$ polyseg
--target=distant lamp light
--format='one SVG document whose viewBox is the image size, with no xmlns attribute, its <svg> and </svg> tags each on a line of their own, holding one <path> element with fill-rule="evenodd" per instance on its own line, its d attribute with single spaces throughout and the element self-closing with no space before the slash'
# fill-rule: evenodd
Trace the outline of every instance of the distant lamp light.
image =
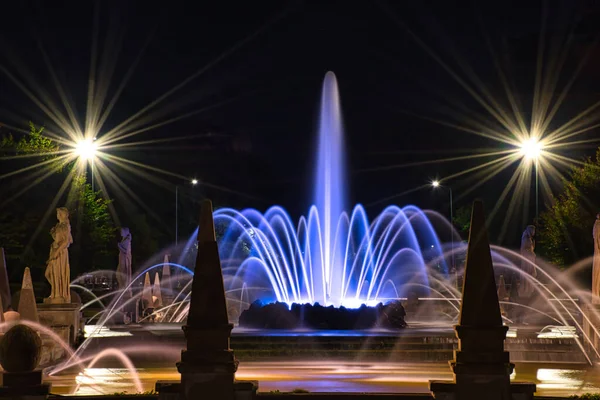
<svg viewBox="0 0 600 400">
<path fill-rule="evenodd" d="M 198 184 L 198 180 L 196 179 L 192 179 L 191 182 L 192 185 L 194 185 Z"/>
<path fill-rule="evenodd" d="M 522 156 L 529 160 L 537 160 L 541 154 L 543 149 L 543 145 L 535 138 L 533 137 L 524 141 L 520 145 L 520 152 Z"/>
<path fill-rule="evenodd" d="M 75 152 L 80 159 L 84 160 L 93 159 L 95 156 L 97 150 L 97 146 L 92 139 L 84 139 L 76 144 L 75 148 Z"/>
<path fill-rule="evenodd" d="M 435 188 L 439 187 L 440 186 L 440 182 L 437 180 L 435 180 L 431 182 L 431 185 Z"/>
</svg>

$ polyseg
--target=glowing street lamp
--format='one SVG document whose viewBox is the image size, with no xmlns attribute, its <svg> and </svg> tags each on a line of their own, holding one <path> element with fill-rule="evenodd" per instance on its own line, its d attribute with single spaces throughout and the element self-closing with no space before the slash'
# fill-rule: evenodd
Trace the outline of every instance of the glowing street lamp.
<svg viewBox="0 0 600 400">
<path fill-rule="evenodd" d="M 522 157 L 529 161 L 534 163 L 535 171 L 535 195 L 536 209 L 535 214 L 536 222 L 539 217 L 539 161 L 542 155 L 544 147 L 542 142 L 541 142 L 535 137 L 530 137 L 529 139 L 522 141 L 519 147 L 520 153 Z"/>
<path fill-rule="evenodd" d="M 95 143 L 96 137 L 93 138 L 83 139 L 76 144 L 74 151 L 78 158 L 83 162 L 90 161 L 91 165 L 91 179 L 92 191 L 94 191 L 94 162 L 98 148 L 97 144 Z"/>
<path fill-rule="evenodd" d="M 453 193 L 451 187 L 447 186 L 442 186 L 438 179 L 431 182 L 431 186 L 435 189 L 439 188 L 443 188 L 447 189 L 449 193 L 450 205 L 450 224 L 451 230 L 450 228 L 451 238 L 451 257 L 452 271 L 453 269 L 456 275 L 457 271 L 455 267 L 454 256 L 454 243 L 453 220 Z M 458 281 L 456 283 L 458 286 Z"/>
<path fill-rule="evenodd" d="M 196 179 L 192 179 L 191 182 L 192 185 L 194 185 L 198 184 L 198 180 Z"/>
<path fill-rule="evenodd" d="M 78 142 L 75 147 L 75 152 L 78 157 L 82 160 L 93 160 L 95 156 L 97 150 L 97 146 L 93 139 L 85 139 Z"/>
</svg>

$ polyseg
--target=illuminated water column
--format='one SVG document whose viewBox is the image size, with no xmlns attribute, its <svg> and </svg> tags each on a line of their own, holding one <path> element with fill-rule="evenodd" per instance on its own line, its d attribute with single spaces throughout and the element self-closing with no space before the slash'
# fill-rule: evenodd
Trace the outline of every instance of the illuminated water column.
<svg viewBox="0 0 600 400">
<path fill-rule="evenodd" d="M 337 82 L 334 72 L 327 72 L 323 83 L 318 136 L 318 159 L 315 174 L 315 204 L 318 210 L 321 234 L 321 242 L 317 244 L 316 238 L 311 238 L 313 268 L 320 271 L 312 276 L 315 289 L 315 300 L 322 304 L 331 304 L 338 305 L 341 300 L 341 286 L 343 270 L 344 254 L 342 248 L 345 243 L 341 237 L 336 239 L 336 231 L 340 217 L 345 208 L 346 198 L 346 187 L 343 130 Z M 315 246 L 322 247 L 316 252 Z"/>
</svg>

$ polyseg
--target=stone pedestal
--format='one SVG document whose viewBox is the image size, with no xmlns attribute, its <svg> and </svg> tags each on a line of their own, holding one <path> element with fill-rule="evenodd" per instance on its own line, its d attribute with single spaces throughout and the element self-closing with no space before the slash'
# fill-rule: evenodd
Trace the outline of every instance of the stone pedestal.
<svg viewBox="0 0 600 400">
<path fill-rule="evenodd" d="M 80 327 L 81 319 L 80 305 L 76 303 L 46 304 L 38 304 L 38 314 L 40 323 L 45 326 L 49 327 L 68 344 L 72 346 L 76 343 L 77 334 Z"/>
<path fill-rule="evenodd" d="M 429 387 L 433 395 L 436 400 L 457 400 L 461 398 L 458 393 L 458 387 L 455 382 L 441 381 L 430 381 Z M 536 388 L 535 384 L 529 383 L 510 383 L 510 400 L 532 400 Z M 480 397 L 478 398 L 492 399 L 486 392 L 485 397 Z M 482 394 L 475 394 L 475 399 Z"/>
<path fill-rule="evenodd" d="M 588 318 L 583 318 L 583 322 L 582 326 L 584 334 L 589 337 L 594 347 L 597 348 L 600 344 L 600 336 L 594 331 L 593 326 L 600 332 L 600 304 L 587 304 L 582 307 L 583 315 Z M 590 350 L 590 344 L 584 337 L 583 340 L 587 349 Z M 589 354 L 594 354 L 593 352 L 589 352 Z M 589 319 L 589 323 L 587 319 Z"/>
<path fill-rule="evenodd" d="M 180 381 L 157 381 L 155 388 L 159 395 L 159 400 L 182 400 L 182 387 Z M 259 385 L 257 381 L 233 381 L 233 400 L 255 400 Z M 205 392 L 204 396 L 206 396 Z"/>
<path fill-rule="evenodd" d="M 2 380 L 2 384 L 0 387 L 0 399 L 39 400 L 46 399 L 50 391 L 51 384 L 44 384 L 42 381 L 42 370 L 34 370 L 36 371 L 19 373 L 13 372 L 2 372 L 1 376 Z"/>
</svg>

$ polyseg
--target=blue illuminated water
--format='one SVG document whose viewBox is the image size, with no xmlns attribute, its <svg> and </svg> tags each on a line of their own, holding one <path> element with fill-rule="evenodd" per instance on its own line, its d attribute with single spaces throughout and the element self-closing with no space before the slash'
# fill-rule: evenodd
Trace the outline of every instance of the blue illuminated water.
<svg viewBox="0 0 600 400">
<path fill-rule="evenodd" d="M 219 235 L 220 254 L 223 261 L 228 293 L 245 291 L 250 298 L 259 298 L 263 300 L 354 307 L 400 297 L 412 291 L 425 295 L 429 294 L 429 273 L 426 263 L 433 260 L 443 275 L 447 271 L 442 248 L 429 217 L 435 213 L 426 213 L 414 206 L 401 207 L 389 206 L 370 223 L 363 206 L 357 205 L 348 213 L 344 153 L 344 132 L 336 76 L 328 71 L 323 83 L 318 134 L 317 159 L 315 173 L 314 205 L 309 208 L 308 215 L 301 217 L 296 225 L 283 207 L 275 206 L 263 213 L 252 209 L 241 210 L 221 209 L 215 212 L 215 222 Z"/>
</svg>

